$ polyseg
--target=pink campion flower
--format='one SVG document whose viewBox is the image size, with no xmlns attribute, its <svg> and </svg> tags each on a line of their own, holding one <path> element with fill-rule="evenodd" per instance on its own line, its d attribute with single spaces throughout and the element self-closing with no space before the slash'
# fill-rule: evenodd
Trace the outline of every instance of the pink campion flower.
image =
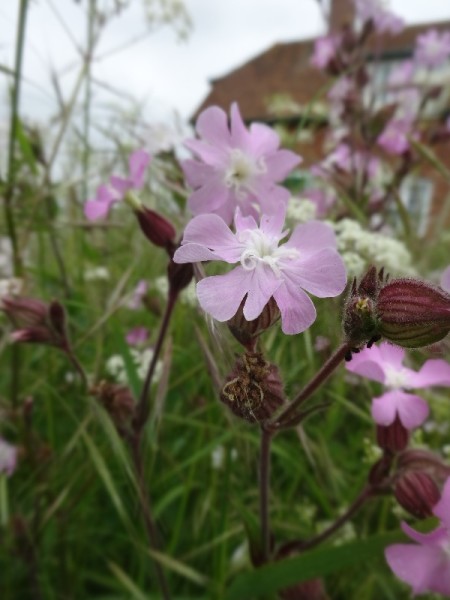
<svg viewBox="0 0 450 600">
<path fill-rule="evenodd" d="M 279 137 L 271 128 L 263 124 L 253 123 L 247 130 L 241 117 L 237 103 L 231 105 L 231 118 L 229 123 L 225 112 L 217 106 L 208 108 L 199 115 L 196 125 L 197 132 L 201 139 L 192 139 L 185 142 L 186 146 L 197 156 L 198 160 L 186 160 L 181 163 L 188 185 L 194 190 L 188 201 L 188 205 L 194 215 L 206 213 L 215 213 L 224 219 L 227 223 L 231 223 L 236 207 L 239 206 L 243 215 L 257 215 L 260 209 L 263 214 L 272 214 L 278 205 L 286 205 L 290 195 L 288 190 L 277 184 L 283 181 L 292 169 L 301 162 L 301 158 L 289 150 L 279 150 Z"/>
<path fill-rule="evenodd" d="M 446 62 L 450 56 L 450 31 L 439 32 L 435 29 L 431 29 L 417 37 L 414 58 L 417 64 L 424 67 L 435 68 L 440 66 Z"/>
<path fill-rule="evenodd" d="M 376 32 L 379 34 L 389 33 L 394 35 L 400 33 L 404 28 L 404 20 L 392 13 L 387 9 L 384 0 L 354 0 L 356 16 L 363 23 L 371 21 Z"/>
<path fill-rule="evenodd" d="M 377 140 L 378 145 L 384 149 L 387 153 L 395 155 L 400 155 L 406 152 L 410 147 L 409 137 L 411 133 L 412 124 L 410 120 L 404 119 L 397 119 L 389 121 L 389 122 Z"/>
<path fill-rule="evenodd" d="M 16 468 L 17 462 L 17 448 L 4 440 L 5 439 L 0 438 L 0 475 L 4 473 L 9 476 L 12 475 Z"/>
<path fill-rule="evenodd" d="M 441 277 L 440 284 L 442 288 L 443 289 L 447 292 L 450 293 L 450 266 L 449 265 L 444 271 Z"/>
<path fill-rule="evenodd" d="M 403 426 L 409 430 L 419 427 L 428 417 L 429 407 L 423 398 L 405 391 L 407 389 L 425 388 L 435 385 L 450 386 L 450 364 L 441 359 L 427 360 L 418 372 L 403 366 L 405 349 L 384 342 L 377 346 L 362 350 L 359 354 L 355 354 L 350 362 L 346 364 L 347 370 L 354 373 L 384 384 L 390 390 L 372 400 L 372 416 L 377 424 L 385 427 L 391 425 L 398 416 Z"/>
<path fill-rule="evenodd" d="M 426 592 L 433 592 L 448 597 L 450 596 L 450 479 L 446 480 L 440 501 L 434 506 L 433 514 L 441 520 L 439 526 L 431 532 L 425 534 L 414 530 L 406 523 L 402 521 L 402 529 L 416 544 L 396 544 L 389 546 L 385 549 L 385 557 L 389 566 L 397 577 L 411 586 L 414 595 L 422 594 Z"/>
<path fill-rule="evenodd" d="M 317 317 L 314 305 L 304 290 L 319 297 L 331 297 L 339 295 L 346 285 L 346 272 L 342 259 L 336 251 L 335 233 L 324 223 L 313 221 L 296 226 L 286 244 L 278 245 L 288 232 L 283 230 L 285 219 L 285 208 L 281 205 L 274 215 L 262 215 L 259 227 L 252 216 L 243 216 L 240 210 L 236 210 L 235 221 L 236 234 L 232 232 L 221 217 L 212 214 L 197 216 L 187 225 L 181 246 L 174 255 L 174 261 L 181 263 L 215 260 L 224 261 L 231 264 L 240 263 L 236 268 L 224 275 L 206 277 L 197 284 L 197 296 L 203 309 L 219 321 L 227 321 L 234 316 L 244 299 L 243 313 L 246 320 L 250 322 L 259 316 L 272 296 L 281 312 L 282 329 L 285 334 L 297 334 L 308 328 Z"/>
<path fill-rule="evenodd" d="M 310 60 L 310 64 L 320 70 L 326 69 L 335 58 L 341 42 L 341 35 L 333 33 L 316 39 L 314 45 L 314 51 Z"/>
<path fill-rule="evenodd" d="M 84 206 L 84 214 L 88 220 L 93 221 L 107 217 L 113 204 L 123 199 L 127 192 L 133 189 L 139 190 L 143 188 L 145 172 L 151 158 L 149 154 L 143 150 L 137 150 L 130 155 L 129 160 L 129 174 L 127 178 L 122 178 L 113 174 L 110 178 L 110 186 L 104 185 L 99 185 L 95 198 L 87 201 Z"/>
<path fill-rule="evenodd" d="M 126 342 L 131 346 L 138 346 L 144 344 L 147 340 L 149 336 L 149 332 L 147 328 L 143 327 L 136 327 L 130 330 L 129 330 L 126 336 Z"/>
</svg>

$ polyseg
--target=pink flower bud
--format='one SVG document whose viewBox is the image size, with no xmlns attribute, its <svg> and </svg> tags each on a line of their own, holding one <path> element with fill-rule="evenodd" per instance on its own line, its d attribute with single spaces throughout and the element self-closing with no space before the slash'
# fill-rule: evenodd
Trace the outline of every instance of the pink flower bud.
<svg viewBox="0 0 450 600">
<path fill-rule="evenodd" d="M 250 349 L 253 347 L 258 336 L 273 325 L 280 317 L 280 310 L 272 296 L 269 301 L 265 306 L 261 314 L 256 319 L 249 321 L 246 320 L 243 314 L 244 299 L 234 317 L 227 322 L 230 331 L 237 340 L 244 346 Z"/>
<path fill-rule="evenodd" d="M 383 286 L 379 292 L 376 309 L 379 320 L 379 332 L 383 337 L 400 346 L 414 348 L 430 345 L 443 339 L 450 332 L 450 295 L 440 288 L 425 282 L 409 279 L 397 279 Z"/>
<path fill-rule="evenodd" d="M 397 500 L 401 506 L 415 517 L 420 519 L 432 516 L 434 506 L 439 502 L 441 495 L 439 489 L 434 481 L 427 473 L 419 471 L 408 471 L 400 476 L 395 483 L 394 494 Z"/>
<path fill-rule="evenodd" d="M 134 412 L 135 408 L 135 402 L 132 394 L 129 388 L 124 386 L 103 381 L 91 388 L 90 392 L 102 405 L 108 413 L 117 430 L 121 435 L 125 434 Z"/>
<path fill-rule="evenodd" d="M 450 475 L 450 466 L 445 463 L 441 457 L 427 450 L 412 448 L 407 449 L 398 456 L 397 463 L 397 467 L 398 471 L 402 471 L 419 470 L 427 473 L 435 479 L 443 483 Z"/>
<path fill-rule="evenodd" d="M 21 327 L 40 325 L 44 322 L 47 316 L 48 307 L 47 304 L 38 299 L 30 298 L 24 298 L 6 297 L 1 300 L 1 308 L 13 322 L 16 326 Z"/>
<path fill-rule="evenodd" d="M 16 343 L 34 343 L 43 344 L 54 345 L 54 338 L 49 329 L 45 327 L 28 327 L 30 328 L 20 329 L 15 331 L 10 334 L 10 338 L 11 342 Z"/>
<path fill-rule="evenodd" d="M 176 236 L 176 232 L 172 224 L 166 219 L 156 212 L 142 205 L 140 208 L 135 210 L 135 214 L 138 220 L 141 229 L 144 234 L 151 243 L 159 247 L 166 249 L 170 256 L 172 256 L 175 249 L 175 245 L 174 241 Z"/>
<path fill-rule="evenodd" d="M 377 442 L 380 448 L 395 454 L 405 449 L 409 441 L 409 432 L 402 424 L 398 416 L 391 425 L 385 426 L 377 425 Z"/>
</svg>

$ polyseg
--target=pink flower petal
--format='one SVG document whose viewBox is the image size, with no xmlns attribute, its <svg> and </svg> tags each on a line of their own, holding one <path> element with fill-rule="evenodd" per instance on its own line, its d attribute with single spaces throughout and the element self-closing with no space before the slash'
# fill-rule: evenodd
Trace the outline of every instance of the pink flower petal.
<svg viewBox="0 0 450 600">
<path fill-rule="evenodd" d="M 194 243 L 186 243 L 176 250 L 173 257 L 174 262 L 178 264 L 199 262 L 213 260 L 218 260 L 217 254 L 200 244 Z"/>
<path fill-rule="evenodd" d="M 402 520 L 401 527 L 405 534 L 409 537 L 414 541 L 422 545 L 433 546 L 441 546 L 443 542 L 447 541 L 448 534 L 447 530 L 443 527 L 439 527 L 427 533 L 424 533 L 417 531 L 408 525 L 408 524 Z"/>
<path fill-rule="evenodd" d="M 312 325 L 316 318 L 316 310 L 309 296 L 302 289 L 297 289 L 291 285 L 284 283 L 273 294 L 275 300 L 280 310 L 281 314 L 282 331 L 286 334 L 291 335 L 300 333 Z"/>
<path fill-rule="evenodd" d="M 286 207 L 291 195 L 289 191 L 281 186 L 275 185 L 262 179 L 258 183 L 253 186 L 257 191 L 255 192 L 258 199 L 262 214 L 268 215 L 277 211 L 280 206 Z"/>
<path fill-rule="evenodd" d="M 383 383 L 385 382 L 385 373 L 381 365 L 375 360 L 370 360 L 364 351 L 359 354 L 354 354 L 351 361 L 345 364 L 348 371 L 378 382 Z"/>
<path fill-rule="evenodd" d="M 282 280 L 278 279 L 272 269 L 263 265 L 260 265 L 252 271 L 253 276 L 250 283 L 248 293 L 243 310 L 244 318 L 250 321 L 258 317 L 278 287 L 282 284 Z"/>
<path fill-rule="evenodd" d="M 129 160 L 129 168 L 130 178 L 132 182 L 134 188 L 138 190 L 142 189 L 144 182 L 144 178 L 146 170 L 151 158 L 149 154 L 144 150 L 140 149 L 135 151 L 130 155 Z"/>
<path fill-rule="evenodd" d="M 220 183 L 220 181 L 216 178 L 210 180 L 203 186 L 198 189 L 191 194 L 188 201 L 188 206 L 194 215 L 214 212 L 219 207 L 228 201 L 230 197 L 230 191 Z"/>
<path fill-rule="evenodd" d="M 119 196 L 124 196 L 129 190 L 133 188 L 133 183 L 131 179 L 125 178 L 120 177 L 115 175 L 111 175 L 110 179 L 110 183 L 113 188 L 121 195 Z"/>
<path fill-rule="evenodd" d="M 287 247 L 295 247 L 302 253 L 312 254 L 326 248 L 336 249 L 336 237 L 331 227 L 323 223 L 316 221 L 310 221 L 310 222 L 302 224 L 296 226 L 289 240 L 286 244 Z"/>
<path fill-rule="evenodd" d="M 347 283 L 347 278 L 345 266 L 339 254 L 331 248 L 326 248 L 314 254 L 307 254 L 303 257 L 301 253 L 300 258 L 294 261 L 286 262 L 283 266 L 283 274 L 293 282 L 297 286 L 318 297 L 334 297 L 342 293 Z"/>
<path fill-rule="evenodd" d="M 279 150 L 266 158 L 265 161 L 266 166 L 274 181 L 283 181 L 294 168 L 302 162 L 302 158 L 293 152 L 288 150 Z"/>
<path fill-rule="evenodd" d="M 264 214 L 261 218 L 260 224 L 260 228 L 263 232 L 269 236 L 279 238 L 284 228 L 286 211 L 284 205 L 279 205 L 274 213 L 269 215 Z"/>
<path fill-rule="evenodd" d="M 200 304 L 203 309 L 217 320 L 221 322 L 231 319 L 236 313 L 244 297 L 249 289 L 252 273 L 241 268 L 237 267 L 225 275 L 214 276 L 208 277 L 200 281 L 197 285 L 197 294 Z"/>
<path fill-rule="evenodd" d="M 259 123 L 253 123 L 250 127 L 250 132 L 252 139 L 252 150 L 256 158 L 263 155 L 272 153 L 278 150 L 279 144 L 280 142 L 278 134 L 272 129 L 266 125 Z"/>
<path fill-rule="evenodd" d="M 412 372 L 407 385 L 412 388 L 423 388 L 435 385 L 443 385 L 450 386 L 450 365 L 447 361 L 440 359 L 433 359 L 425 362 L 424 364 L 418 372 Z"/>
<path fill-rule="evenodd" d="M 450 535 L 450 478 L 448 478 L 446 482 L 442 491 L 442 495 L 440 501 L 434 506 L 433 512 L 443 523 L 446 527 Z"/>
<path fill-rule="evenodd" d="M 372 417 L 377 424 L 383 426 L 391 425 L 394 421 L 397 413 L 397 406 L 395 400 L 395 391 L 393 396 L 393 392 L 388 392 L 379 397 L 373 398 L 371 410 Z"/>
<path fill-rule="evenodd" d="M 401 370 L 405 354 L 405 350 L 403 348 L 394 345 L 387 342 L 382 342 L 378 347 L 379 349 L 380 359 L 390 367 L 396 370 Z"/>
<path fill-rule="evenodd" d="M 253 216 L 249 215 L 245 216 L 242 213 L 241 209 L 238 207 L 235 212 L 234 221 L 236 232 L 238 234 L 246 230 L 258 229 L 258 225 Z"/>
<path fill-rule="evenodd" d="M 229 146 L 230 139 L 230 135 L 228 127 L 228 121 L 227 114 L 220 108 L 216 106 L 212 106 L 203 111 L 199 116 L 196 123 L 196 129 L 198 134 L 208 142 L 219 147 L 224 146 Z"/>
<path fill-rule="evenodd" d="M 449 293 L 450 293 L 450 266 L 445 269 L 445 270 L 442 275 L 441 278 L 440 284 L 443 289 Z"/>
<path fill-rule="evenodd" d="M 192 219 L 186 227 L 183 238 L 183 245 L 189 243 L 193 243 L 201 245 L 213 251 L 216 257 L 227 262 L 232 263 L 238 262 L 243 251 L 243 246 L 238 241 L 236 237 L 222 219 L 218 216 L 214 214 L 202 214 Z"/>
<path fill-rule="evenodd" d="M 221 147 L 213 146 L 201 140 L 193 139 L 184 141 L 184 145 L 195 154 L 203 161 L 207 164 L 217 168 L 225 166 L 227 158 L 227 152 Z"/>
<path fill-rule="evenodd" d="M 251 138 L 241 116 L 238 104 L 234 102 L 231 107 L 230 116 L 231 142 L 232 147 L 240 148 L 248 152 L 251 147 Z"/>
<path fill-rule="evenodd" d="M 210 165 L 202 163 L 196 160 L 189 159 L 181 162 L 181 165 L 185 179 L 189 186 L 194 189 L 202 186 L 207 182 L 210 177 L 214 176 L 215 171 L 213 167 Z"/>
<path fill-rule="evenodd" d="M 94 200 L 88 200 L 84 205 L 84 214 L 88 220 L 93 221 L 107 217 L 109 213 L 111 205 L 105 202 L 101 202 Z"/>
<path fill-rule="evenodd" d="M 390 393 L 397 393 L 397 409 L 400 420 L 407 430 L 414 429 L 422 425 L 429 415 L 429 407 L 426 401 L 420 397 L 400 390 L 396 390 Z"/>
<path fill-rule="evenodd" d="M 442 551 L 434 547 L 410 545 L 406 544 L 395 544 L 385 549 L 385 557 L 390 567 L 397 577 L 411 586 L 415 594 L 419 594 L 429 591 L 434 591 L 434 577 L 444 568 Z M 448 592 L 450 593 L 450 579 Z"/>
</svg>

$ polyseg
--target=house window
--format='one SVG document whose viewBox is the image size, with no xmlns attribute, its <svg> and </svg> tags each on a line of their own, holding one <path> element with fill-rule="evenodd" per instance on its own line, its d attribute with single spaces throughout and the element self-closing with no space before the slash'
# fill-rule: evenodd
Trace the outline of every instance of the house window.
<svg viewBox="0 0 450 600">
<path fill-rule="evenodd" d="M 402 203 L 407 211 L 419 237 L 424 236 L 428 227 L 430 210 L 433 192 L 433 182 L 428 179 L 420 177 L 408 177 L 403 182 L 400 189 L 400 196 Z"/>
</svg>

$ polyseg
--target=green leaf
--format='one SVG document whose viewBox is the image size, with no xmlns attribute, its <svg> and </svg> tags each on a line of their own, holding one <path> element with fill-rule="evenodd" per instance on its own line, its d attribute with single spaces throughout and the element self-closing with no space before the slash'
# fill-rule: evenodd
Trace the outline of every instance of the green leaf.
<svg viewBox="0 0 450 600">
<path fill-rule="evenodd" d="M 230 587 L 224 600 L 246 600 L 250 598 L 255 599 L 277 591 L 288 586 L 366 563 L 370 560 L 380 557 L 386 545 L 402 540 L 405 536 L 399 531 L 381 534 L 365 540 L 356 541 L 346 545 L 317 550 L 298 556 L 285 559 L 265 566 L 239 576 Z"/>
</svg>

